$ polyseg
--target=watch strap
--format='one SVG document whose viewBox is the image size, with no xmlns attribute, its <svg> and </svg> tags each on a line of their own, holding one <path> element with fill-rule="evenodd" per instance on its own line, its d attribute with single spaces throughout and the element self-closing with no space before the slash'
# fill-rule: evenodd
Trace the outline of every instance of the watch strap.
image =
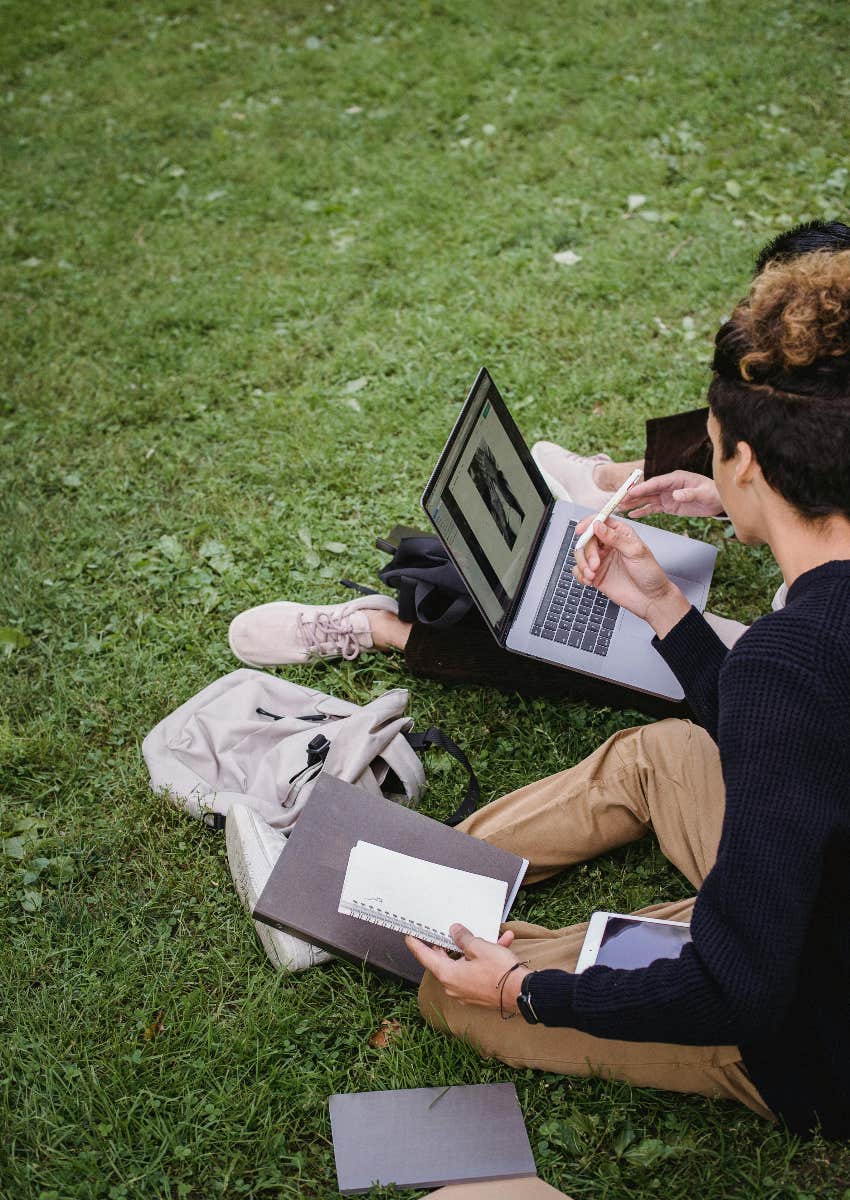
<svg viewBox="0 0 850 1200">
<path fill-rule="evenodd" d="M 530 992 L 530 985 L 535 973 L 530 971 L 523 977 L 517 999 L 517 1008 L 520 1013 L 526 1022 L 530 1024 L 536 1024 L 540 1023 L 540 1019 L 534 1009 L 533 1001 Z"/>
</svg>

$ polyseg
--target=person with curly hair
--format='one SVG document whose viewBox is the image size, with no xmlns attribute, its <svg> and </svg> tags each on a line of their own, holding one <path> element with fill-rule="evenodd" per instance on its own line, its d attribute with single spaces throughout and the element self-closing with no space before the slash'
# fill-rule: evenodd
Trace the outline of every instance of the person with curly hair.
<svg viewBox="0 0 850 1200">
<path fill-rule="evenodd" d="M 516 921 L 504 926 L 497 945 L 475 938 L 459 924 L 451 930 L 463 958 L 409 938 L 410 949 L 427 969 L 418 998 L 426 1020 L 516 1067 L 533 1067 L 739 1101 L 769 1119 L 781 1118 L 795 1133 L 850 1138 L 850 940 L 846 931 L 850 883 L 850 251 L 816 252 L 766 266 L 717 335 L 708 397 L 713 476 L 722 504 L 743 544 L 769 546 L 788 586 L 786 606 L 759 618 L 729 650 L 664 573 L 631 524 L 615 519 L 593 523 L 594 536 L 577 558 L 576 575 L 654 626 L 654 646 L 678 677 L 703 727 L 673 718 L 616 734 L 580 764 L 509 794 L 475 813 L 460 828 L 529 859 L 529 883 L 655 831 L 665 855 L 697 889 L 693 899 L 645 909 L 657 917 L 690 921 L 692 940 L 677 957 L 628 971 L 596 965 L 577 975 L 574 970 L 586 925 L 554 930 Z"/>
</svg>

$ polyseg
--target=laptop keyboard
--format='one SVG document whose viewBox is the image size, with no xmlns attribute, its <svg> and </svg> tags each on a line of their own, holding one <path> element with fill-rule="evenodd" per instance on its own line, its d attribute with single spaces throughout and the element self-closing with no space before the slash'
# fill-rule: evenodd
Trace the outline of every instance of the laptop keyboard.
<svg viewBox="0 0 850 1200">
<path fill-rule="evenodd" d="M 572 521 L 568 526 L 553 569 L 531 629 L 531 634 L 556 643 L 561 643 L 603 656 L 607 655 L 620 607 L 594 588 L 579 584 L 572 576 L 576 522 Z"/>
</svg>

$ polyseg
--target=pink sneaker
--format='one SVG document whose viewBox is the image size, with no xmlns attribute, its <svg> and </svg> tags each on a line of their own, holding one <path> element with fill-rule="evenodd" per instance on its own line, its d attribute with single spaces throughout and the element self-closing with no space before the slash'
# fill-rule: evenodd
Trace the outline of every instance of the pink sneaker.
<svg viewBox="0 0 850 1200">
<path fill-rule="evenodd" d="M 553 495 L 558 499 L 570 500 L 580 505 L 599 510 L 610 498 L 613 492 L 601 490 L 593 481 L 593 471 L 596 464 L 613 461 L 609 455 L 601 453 L 591 456 L 582 456 L 550 442 L 541 441 L 534 444 L 531 453 Z"/>
<path fill-rule="evenodd" d="M 382 610 L 397 614 L 397 602 L 391 597 L 375 594 L 332 605 L 320 606 L 281 601 L 264 604 L 242 612 L 231 621 L 228 638 L 233 654 L 245 664 L 259 667 L 312 662 L 319 658 L 338 657 L 353 661 L 362 651 L 374 649 L 368 614 L 369 610 Z"/>
</svg>

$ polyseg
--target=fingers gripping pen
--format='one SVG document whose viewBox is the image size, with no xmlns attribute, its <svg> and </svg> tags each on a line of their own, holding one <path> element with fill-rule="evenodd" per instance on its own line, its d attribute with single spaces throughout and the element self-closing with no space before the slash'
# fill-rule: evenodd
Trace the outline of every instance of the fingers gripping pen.
<svg viewBox="0 0 850 1200">
<path fill-rule="evenodd" d="M 579 538 L 574 548 L 574 552 L 584 547 L 594 535 L 594 526 L 597 521 L 604 522 L 611 513 L 615 511 L 622 502 L 629 490 L 636 484 L 643 474 L 642 469 L 634 469 L 624 483 L 606 503 L 594 517 L 587 529 Z"/>
</svg>

